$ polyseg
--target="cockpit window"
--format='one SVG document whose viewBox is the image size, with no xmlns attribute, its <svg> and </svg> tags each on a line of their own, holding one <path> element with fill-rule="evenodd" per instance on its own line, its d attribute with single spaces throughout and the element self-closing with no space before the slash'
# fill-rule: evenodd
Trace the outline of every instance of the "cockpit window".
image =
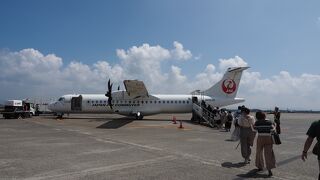
<svg viewBox="0 0 320 180">
<path fill-rule="evenodd" d="M 66 99 L 63 97 L 61 97 L 57 100 L 60 101 L 64 101 Z"/>
</svg>

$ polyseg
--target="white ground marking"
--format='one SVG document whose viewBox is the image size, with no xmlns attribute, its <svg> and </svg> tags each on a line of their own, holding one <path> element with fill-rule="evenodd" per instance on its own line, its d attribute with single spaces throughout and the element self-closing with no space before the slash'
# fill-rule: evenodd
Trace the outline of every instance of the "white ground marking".
<svg viewBox="0 0 320 180">
<path fill-rule="evenodd" d="M 168 155 L 170 156 L 167 156 L 151 159 L 140 161 L 131 162 L 127 163 L 119 164 L 108 166 L 93 168 L 87 169 L 80 171 L 69 173 L 60 174 L 56 175 L 48 175 L 38 176 L 27 178 L 25 179 L 28 180 L 35 180 L 50 179 L 71 178 L 75 178 L 80 177 L 84 175 L 101 173 L 119 170 L 135 167 L 140 166 L 148 165 L 160 162 L 169 161 L 171 161 L 176 159 L 178 158 L 172 155 Z"/>
</svg>

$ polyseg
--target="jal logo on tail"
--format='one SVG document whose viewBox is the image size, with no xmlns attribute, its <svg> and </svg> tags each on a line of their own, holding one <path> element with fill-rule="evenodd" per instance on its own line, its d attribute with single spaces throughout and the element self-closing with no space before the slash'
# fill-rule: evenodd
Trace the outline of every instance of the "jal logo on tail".
<svg viewBox="0 0 320 180">
<path fill-rule="evenodd" d="M 222 84 L 222 88 L 223 92 L 225 92 L 227 94 L 232 94 L 234 91 L 235 93 L 235 91 L 237 87 L 235 86 L 237 86 L 234 80 L 230 79 L 225 79 Z"/>
</svg>

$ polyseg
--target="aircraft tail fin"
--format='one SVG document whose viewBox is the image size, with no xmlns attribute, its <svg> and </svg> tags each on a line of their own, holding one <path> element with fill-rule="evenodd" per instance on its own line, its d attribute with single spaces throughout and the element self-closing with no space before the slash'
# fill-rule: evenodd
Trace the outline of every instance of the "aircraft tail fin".
<svg viewBox="0 0 320 180">
<path fill-rule="evenodd" d="M 212 97 L 223 98 L 230 98 L 234 99 L 235 98 L 238 91 L 239 85 L 243 71 L 249 68 L 250 67 L 235 67 L 233 68 L 228 68 L 222 79 L 214 85 L 208 89 L 202 92 L 202 94 Z"/>
</svg>

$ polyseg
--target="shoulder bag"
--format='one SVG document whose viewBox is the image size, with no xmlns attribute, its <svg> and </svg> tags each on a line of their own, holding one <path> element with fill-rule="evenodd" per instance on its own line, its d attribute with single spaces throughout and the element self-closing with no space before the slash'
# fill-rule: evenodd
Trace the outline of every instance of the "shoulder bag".
<svg viewBox="0 0 320 180">
<path fill-rule="evenodd" d="M 271 136 L 273 141 L 273 144 L 280 145 L 281 143 L 280 137 L 279 134 L 275 133 L 277 132 L 272 132 Z"/>
</svg>

